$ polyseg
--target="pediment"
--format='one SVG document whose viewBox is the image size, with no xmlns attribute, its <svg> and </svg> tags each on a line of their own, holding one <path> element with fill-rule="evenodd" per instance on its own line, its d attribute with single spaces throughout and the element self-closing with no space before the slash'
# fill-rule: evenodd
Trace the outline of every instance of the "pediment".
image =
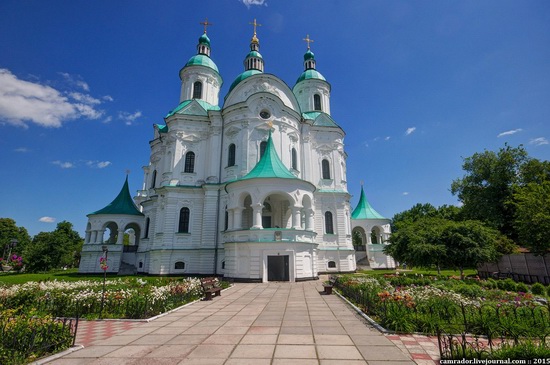
<svg viewBox="0 0 550 365">
<path fill-rule="evenodd" d="M 176 114 L 189 115 L 208 116 L 207 112 L 196 100 L 192 100 L 191 102 L 176 113 Z"/>
</svg>

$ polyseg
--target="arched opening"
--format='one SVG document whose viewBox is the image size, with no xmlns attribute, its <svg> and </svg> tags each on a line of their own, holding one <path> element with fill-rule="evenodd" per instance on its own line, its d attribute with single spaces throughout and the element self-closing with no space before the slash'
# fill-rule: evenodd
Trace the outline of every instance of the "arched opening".
<svg viewBox="0 0 550 365">
<path fill-rule="evenodd" d="M 352 240 L 354 247 L 355 251 L 366 251 L 366 245 L 367 243 L 365 230 L 361 227 L 354 227 L 352 231 Z"/>
<path fill-rule="evenodd" d="M 186 153 L 185 157 L 184 172 L 187 173 L 192 173 L 194 172 L 195 158 L 195 153 L 191 151 L 190 151 Z"/>
<path fill-rule="evenodd" d="M 336 268 L 336 262 L 334 261 L 329 261 L 327 265 L 328 268 Z"/>
<path fill-rule="evenodd" d="M 325 233 L 328 234 L 334 234 L 333 216 L 331 211 L 326 211 L 324 215 L 325 217 Z"/>
<path fill-rule="evenodd" d="M 105 225 L 104 230 L 104 232 L 102 240 L 102 243 L 109 244 L 115 244 L 117 243 L 118 235 L 118 225 L 114 222 L 109 222 Z"/>
<path fill-rule="evenodd" d="M 262 210 L 262 227 L 265 228 L 272 228 L 272 208 L 270 204 L 266 202 L 264 202 Z"/>
<path fill-rule="evenodd" d="M 156 184 L 157 172 L 158 171 L 154 170 L 151 177 L 150 188 L 155 188 Z"/>
<path fill-rule="evenodd" d="M 178 226 L 178 233 L 189 233 L 190 212 L 190 208 L 184 207 L 180 209 L 180 210 Z"/>
<path fill-rule="evenodd" d="M 321 98 L 319 94 L 314 94 L 314 110 L 318 111 L 322 111 Z"/>
<path fill-rule="evenodd" d="M 144 237 L 142 238 L 149 238 L 150 221 L 150 219 L 151 218 L 147 217 L 145 222 L 145 226 Z"/>
<path fill-rule="evenodd" d="M 123 240 L 123 246 L 124 244 L 123 251 L 126 252 L 136 252 L 139 245 L 140 231 L 140 226 L 135 223 L 129 223 L 125 228 Z"/>
<path fill-rule="evenodd" d="M 381 231 L 379 227 L 373 227 L 370 233 L 371 243 L 374 244 L 380 244 L 384 243 L 382 241 Z"/>
<path fill-rule="evenodd" d="M 235 144 L 230 144 L 228 150 L 228 167 L 233 166 L 235 165 L 236 155 L 236 148 Z"/>
<path fill-rule="evenodd" d="M 330 168 L 330 163 L 327 159 L 323 159 L 322 162 L 322 179 L 331 179 Z"/>
<path fill-rule="evenodd" d="M 193 85 L 193 99 L 201 99 L 202 97 L 202 84 L 200 81 L 196 81 Z"/>
<path fill-rule="evenodd" d="M 252 224 L 253 218 L 253 210 L 251 206 L 252 205 L 252 201 L 250 195 L 247 195 L 245 199 L 244 199 L 242 215 L 242 225 L 241 225 L 243 229 L 249 229 L 252 227 L 253 223 Z"/>
<path fill-rule="evenodd" d="M 182 261 L 177 261 L 176 263 L 175 261 L 174 268 L 176 270 L 184 270 L 185 268 L 185 263 Z"/>
<path fill-rule="evenodd" d="M 292 169 L 297 170 L 298 170 L 298 163 L 297 152 L 295 148 L 292 148 L 291 152 L 291 156 L 292 160 L 291 161 L 291 165 Z"/>
</svg>

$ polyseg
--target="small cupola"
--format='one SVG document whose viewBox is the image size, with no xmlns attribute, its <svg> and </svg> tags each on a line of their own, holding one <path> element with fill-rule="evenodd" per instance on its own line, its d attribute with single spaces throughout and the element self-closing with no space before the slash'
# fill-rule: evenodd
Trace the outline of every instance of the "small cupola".
<svg viewBox="0 0 550 365">
<path fill-rule="evenodd" d="M 245 71 L 252 70 L 256 70 L 262 72 L 264 71 L 264 62 L 262 56 L 259 52 L 259 40 L 257 37 L 257 31 L 256 33 L 257 26 L 261 26 L 261 24 L 257 23 L 255 18 L 253 23 L 249 23 L 254 26 L 254 31 L 253 36 L 251 40 L 250 47 L 250 51 L 246 57 L 244 63 Z"/>
</svg>

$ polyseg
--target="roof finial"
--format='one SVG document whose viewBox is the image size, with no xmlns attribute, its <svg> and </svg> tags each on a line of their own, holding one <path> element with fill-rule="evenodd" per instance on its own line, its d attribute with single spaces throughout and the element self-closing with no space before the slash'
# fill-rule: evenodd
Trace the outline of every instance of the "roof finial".
<svg viewBox="0 0 550 365">
<path fill-rule="evenodd" d="M 204 34 L 208 33 L 207 32 L 207 27 L 213 25 L 213 23 L 208 22 L 208 18 L 205 18 L 205 21 L 203 22 L 198 23 L 204 26 Z"/>
<path fill-rule="evenodd" d="M 262 24 L 257 23 L 256 18 L 255 18 L 253 23 L 248 23 L 254 26 L 254 36 L 256 36 L 256 30 L 257 26 L 262 26 Z"/>
<path fill-rule="evenodd" d="M 362 181 L 361 179 L 360 182 L 361 187 L 363 187 L 364 183 L 363 179 Z"/>
<path fill-rule="evenodd" d="M 309 33 L 308 35 L 307 33 L 306 38 L 302 39 L 306 42 L 307 42 L 307 49 L 310 50 L 310 43 L 312 43 L 315 41 L 309 38 Z"/>
<path fill-rule="evenodd" d="M 131 171 L 128 169 L 125 170 L 126 175 L 129 175 Z"/>
</svg>

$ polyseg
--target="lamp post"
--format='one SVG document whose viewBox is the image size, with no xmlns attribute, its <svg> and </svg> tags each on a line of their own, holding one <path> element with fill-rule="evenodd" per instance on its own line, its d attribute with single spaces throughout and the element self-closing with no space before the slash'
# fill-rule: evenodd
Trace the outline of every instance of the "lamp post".
<svg viewBox="0 0 550 365">
<path fill-rule="evenodd" d="M 11 239 L 10 243 L 7 244 L 6 247 L 8 251 L 7 259 L 9 260 L 9 259 L 11 255 L 12 249 L 14 249 L 16 246 L 18 242 L 18 240 L 14 238 L 12 239 Z"/>
<path fill-rule="evenodd" d="M 105 297 L 106 274 L 106 272 L 108 268 L 107 262 L 108 254 L 108 247 L 105 245 L 102 246 L 103 255 L 100 259 L 100 266 L 104 273 L 103 281 L 102 296 L 100 314 L 99 318 L 102 319 Z"/>
</svg>

